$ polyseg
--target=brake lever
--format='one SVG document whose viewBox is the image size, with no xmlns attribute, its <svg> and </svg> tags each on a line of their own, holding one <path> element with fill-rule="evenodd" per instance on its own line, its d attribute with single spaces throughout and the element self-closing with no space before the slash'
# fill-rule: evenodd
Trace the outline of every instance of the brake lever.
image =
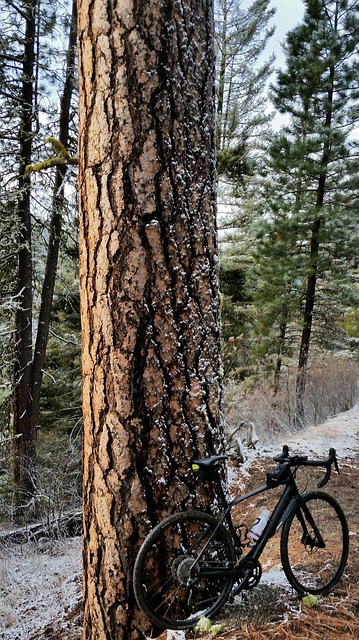
<svg viewBox="0 0 359 640">
<path fill-rule="evenodd" d="M 322 488 L 330 479 L 331 475 L 332 464 L 334 464 L 335 469 L 338 474 L 340 474 L 340 473 L 336 456 L 336 451 L 334 448 L 330 448 L 329 452 L 329 456 L 327 464 L 327 468 L 326 473 L 324 477 L 317 485 L 318 488 Z"/>
<path fill-rule="evenodd" d="M 329 451 L 329 455 L 333 457 L 333 461 L 335 469 L 338 474 L 340 474 L 340 472 L 336 455 L 336 450 L 332 448 Z"/>
<path fill-rule="evenodd" d="M 278 455 L 273 457 L 274 462 L 278 462 L 282 463 L 287 461 L 289 457 L 289 450 L 288 445 L 283 445 L 282 453 Z"/>
<path fill-rule="evenodd" d="M 330 479 L 331 475 L 331 462 L 327 467 L 326 473 L 324 477 L 317 485 L 318 488 L 322 488 Z"/>
</svg>

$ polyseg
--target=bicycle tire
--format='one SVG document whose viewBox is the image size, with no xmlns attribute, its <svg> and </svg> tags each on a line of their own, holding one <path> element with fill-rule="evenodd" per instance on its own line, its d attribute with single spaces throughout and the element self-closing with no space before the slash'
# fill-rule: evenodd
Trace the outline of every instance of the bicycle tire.
<svg viewBox="0 0 359 640">
<path fill-rule="evenodd" d="M 331 495 L 321 492 L 314 491 L 302 496 L 299 506 L 290 516 L 283 526 L 280 549 L 283 569 L 290 584 L 300 594 L 308 593 L 317 595 L 328 593 L 335 585 L 342 575 L 346 565 L 349 549 L 349 534 L 347 522 L 343 511 L 339 504 Z M 320 533 L 314 531 L 313 520 Z"/>
<path fill-rule="evenodd" d="M 135 561 L 133 577 L 134 592 L 138 605 L 155 626 L 170 629 L 184 629 L 194 626 L 201 616 L 212 617 L 218 612 L 228 598 L 234 581 L 232 576 L 226 575 L 211 577 L 199 575 L 200 569 L 208 565 L 216 570 L 234 568 L 236 556 L 232 540 L 228 532 L 216 518 L 206 513 L 191 511 L 172 515 L 157 525 L 144 541 Z M 202 553 L 200 559 L 196 563 L 196 557 Z M 207 547 L 204 546 L 213 534 Z"/>
</svg>

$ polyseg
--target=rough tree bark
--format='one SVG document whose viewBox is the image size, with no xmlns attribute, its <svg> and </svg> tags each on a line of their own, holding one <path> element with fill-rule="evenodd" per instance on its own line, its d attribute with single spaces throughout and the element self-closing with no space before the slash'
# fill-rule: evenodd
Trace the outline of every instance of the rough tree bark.
<svg viewBox="0 0 359 640">
<path fill-rule="evenodd" d="M 133 0 L 79 0 L 80 152 L 80 276 L 83 344 L 84 482 L 84 553 L 85 639 L 142 639 L 150 627 L 136 609 L 131 584 L 132 567 L 137 549 L 150 526 L 174 510 L 209 500 L 199 494 L 189 470 L 190 457 L 218 452 L 222 448 L 219 352 L 218 264 L 215 225 L 214 85 L 212 5 L 210 0 L 153 0 L 144 3 Z"/>
</svg>

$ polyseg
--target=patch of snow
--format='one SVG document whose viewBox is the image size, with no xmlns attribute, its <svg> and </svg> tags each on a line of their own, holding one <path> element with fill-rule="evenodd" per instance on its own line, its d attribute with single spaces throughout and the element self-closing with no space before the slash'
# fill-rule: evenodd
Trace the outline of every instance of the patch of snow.
<svg viewBox="0 0 359 640">
<path fill-rule="evenodd" d="M 262 446 L 258 445 L 256 450 L 250 449 L 246 449 L 246 460 L 244 464 L 240 466 L 241 472 L 247 473 L 247 469 L 252 465 L 254 458 L 258 455 L 264 455 L 273 456 L 280 453 L 284 444 L 289 446 L 290 453 L 295 453 L 312 456 L 327 456 L 331 447 L 336 449 L 338 459 L 349 457 L 359 452 L 359 403 L 351 409 L 329 419 L 325 422 L 318 425 L 311 426 L 297 432 L 289 434 L 285 437 L 282 436 L 280 440 L 274 439 L 272 443 Z"/>
<path fill-rule="evenodd" d="M 295 434 L 287 439 L 286 444 L 294 451 L 299 452 L 298 446 L 303 453 L 311 453 L 319 455 L 327 455 L 330 447 L 335 448 L 339 459 L 344 458 L 353 454 L 353 452 L 358 451 L 359 442 L 358 438 L 359 430 L 359 405 L 355 405 L 351 410 L 340 414 L 319 425 L 315 425 Z"/>
<path fill-rule="evenodd" d="M 253 460 L 261 453 L 264 451 L 258 445 L 258 449 L 249 448 L 245 450 L 245 458 L 244 462 L 239 465 L 239 467 L 241 474 L 241 478 L 237 477 L 236 469 L 231 466 L 227 467 L 227 479 L 228 485 L 230 488 L 234 481 L 235 481 L 240 488 L 245 488 L 245 484 L 244 477 L 249 476 L 250 474 L 250 469 L 253 463 Z M 276 453 L 280 453 L 277 450 Z M 275 455 L 274 451 L 272 455 Z"/>
<path fill-rule="evenodd" d="M 14 546 L 0 547 L 0 602 L 0 640 L 27 640 L 34 637 L 45 626 L 52 621 L 62 617 L 65 611 L 69 611 L 77 605 L 81 598 L 82 585 L 81 574 L 81 537 L 59 541 L 47 540 L 40 543 L 29 542 L 20 546 Z"/>
<path fill-rule="evenodd" d="M 266 570 L 263 566 L 263 571 L 260 583 L 263 584 L 268 584 L 274 586 L 278 586 L 286 590 L 290 590 L 291 588 L 287 580 L 283 570 L 281 566 L 279 566 Z"/>
<path fill-rule="evenodd" d="M 185 631 L 181 630 L 176 631 L 172 630 L 167 630 L 167 633 L 166 640 L 185 640 Z"/>
</svg>

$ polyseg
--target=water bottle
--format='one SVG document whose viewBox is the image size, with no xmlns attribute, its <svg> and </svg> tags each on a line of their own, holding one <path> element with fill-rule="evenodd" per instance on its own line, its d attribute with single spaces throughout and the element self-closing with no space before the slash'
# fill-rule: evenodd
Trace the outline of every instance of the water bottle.
<svg viewBox="0 0 359 640">
<path fill-rule="evenodd" d="M 251 528 L 248 535 L 252 538 L 253 542 L 256 542 L 260 537 L 268 521 L 270 516 L 270 512 L 265 508 L 261 508 L 258 516 L 255 522 Z"/>
</svg>

